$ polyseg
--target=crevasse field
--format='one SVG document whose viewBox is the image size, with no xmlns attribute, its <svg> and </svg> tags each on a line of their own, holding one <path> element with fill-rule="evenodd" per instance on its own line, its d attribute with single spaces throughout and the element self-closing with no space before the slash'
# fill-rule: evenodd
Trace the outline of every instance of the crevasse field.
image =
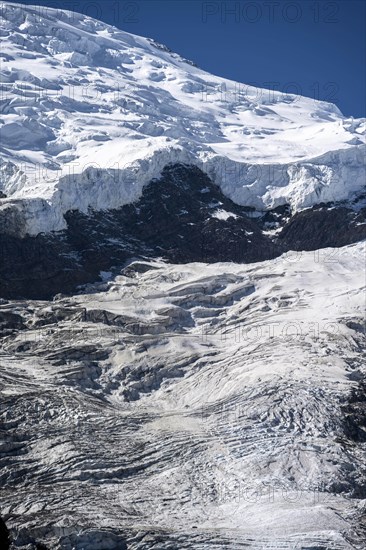
<svg viewBox="0 0 366 550">
<path fill-rule="evenodd" d="M 365 236 L 365 119 L 345 118 L 335 105 L 302 97 L 254 88 L 210 75 L 152 40 L 132 35 L 78 13 L 4 2 L 0 7 L 1 23 L 0 312 L 0 514 L 9 529 L 12 550 L 240 550 L 365 550 L 366 532 Z M 209 244 L 210 261 L 186 261 L 177 255 L 186 227 L 200 223 Z M 225 243 L 230 252 L 242 240 L 256 262 L 220 261 Z M 134 223 L 124 241 L 119 230 L 127 214 Z M 45 299 L 41 287 L 53 280 L 45 294 L 58 287 L 52 298 Z M 260 257 L 256 245 L 277 247 Z M 93 264 L 105 267 L 90 282 Z M 213 246 L 225 229 L 226 239 Z M 0 550 L 10 547 L 0 538 Z M 132 203 L 131 210 L 117 210 Z"/>
</svg>

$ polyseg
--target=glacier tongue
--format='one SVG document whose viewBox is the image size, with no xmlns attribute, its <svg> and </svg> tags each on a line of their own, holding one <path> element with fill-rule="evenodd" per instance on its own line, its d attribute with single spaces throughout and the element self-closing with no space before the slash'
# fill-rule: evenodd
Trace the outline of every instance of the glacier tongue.
<svg viewBox="0 0 366 550">
<path fill-rule="evenodd" d="M 0 378 L 2 393 L 0 415 L 5 436 L 1 449 L 1 510 L 18 548 L 28 549 L 41 542 L 49 549 L 184 549 L 211 550 L 221 548 L 257 550 L 364 549 L 365 445 L 365 396 L 357 392 L 358 381 L 364 379 L 364 281 L 365 243 L 314 252 L 290 253 L 278 259 L 247 266 L 229 263 L 173 265 L 159 261 L 133 262 L 114 279 L 92 286 L 80 295 L 56 298 L 53 302 L 20 301 L 0 304 L 1 333 Z"/>
<path fill-rule="evenodd" d="M 208 173 L 229 197 L 240 204 L 266 210 L 288 202 L 295 211 L 322 202 L 347 199 L 363 190 L 365 169 L 364 119 L 344 118 L 335 105 L 308 98 L 247 86 L 206 73 L 152 40 L 132 35 L 89 17 L 63 10 L 14 4 L 5 2 L 1 4 L 2 31 L 1 118 L 2 153 L 0 190 L 9 198 L 0 199 L 0 208 L 17 208 L 23 213 L 22 224 L 24 232 L 34 234 L 65 228 L 63 214 L 69 210 L 108 209 L 136 201 L 147 183 L 160 175 L 162 168 L 172 162 L 195 164 Z M 15 198 L 24 204 L 13 207 Z"/>
</svg>

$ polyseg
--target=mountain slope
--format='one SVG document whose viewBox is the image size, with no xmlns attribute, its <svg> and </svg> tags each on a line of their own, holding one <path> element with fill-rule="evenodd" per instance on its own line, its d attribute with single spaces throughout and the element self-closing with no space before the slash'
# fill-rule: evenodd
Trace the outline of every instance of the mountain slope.
<svg viewBox="0 0 366 550">
<path fill-rule="evenodd" d="M 365 252 L 366 226 L 364 120 L 346 119 L 333 104 L 252 88 L 210 75 L 161 45 L 73 12 L 5 3 L 1 7 L 0 287 L 0 548 L 26 550 L 364 550 L 366 537 Z"/>
<path fill-rule="evenodd" d="M 86 16 L 62 10 L 5 3 L 1 5 L 2 26 L 1 99 L 1 191 L 7 197 L 0 200 L 0 216 L 16 215 L 22 220 L 26 233 L 34 234 L 67 228 L 63 214 L 75 208 L 87 214 L 89 207 L 97 210 L 114 208 L 138 200 L 146 184 L 159 176 L 166 165 L 172 163 L 194 164 L 204 171 L 236 203 L 264 210 L 287 204 L 295 211 L 322 202 L 346 200 L 360 193 L 364 186 L 365 160 L 364 137 L 365 119 L 344 118 L 335 105 L 307 98 L 246 86 L 208 74 L 151 40 L 129 34 Z"/>
</svg>

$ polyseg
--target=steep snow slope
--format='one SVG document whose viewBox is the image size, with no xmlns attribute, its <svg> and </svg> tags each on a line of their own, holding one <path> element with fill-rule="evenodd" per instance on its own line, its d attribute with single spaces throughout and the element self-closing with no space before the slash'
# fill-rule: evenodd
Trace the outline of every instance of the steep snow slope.
<svg viewBox="0 0 366 550">
<path fill-rule="evenodd" d="M 344 118 L 335 105 L 303 97 L 260 89 L 233 82 L 204 72 L 151 40 L 126 33 L 89 17 L 62 10 L 5 3 L 1 4 L 2 27 L 1 36 L 1 190 L 9 199 L 0 200 L 0 211 L 18 213 L 25 221 L 30 234 L 65 228 L 63 213 L 71 209 L 106 209 L 132 202 L 140 196 L 143 186 L 159 175 L 165 165 L 178 162 L 199 165 L 221 187 L 224 193 L 237 203 L 265 210 L 288 202 L 296 210 L 324 201 L 342 200 L 360 192 L 364 185 L 365 171 L 364 135 L 365 121 Z"/>
<path fill-rule="evenodd" d="M 17 302 L 0 304 L 1 351 L 0 362 L 2 448 L 0 457 L 1 511 L 19 548 L 33 548 L 42 541 L 48 549 L 79 550 L 217 549 L 276 550 L 363 550 L 366 535 L 365 510 L 365 395 L 360 382 L 364 379 L 365 243 L 342 248 L 285 255 L 279 259 L 248 266 L 226 263 L 173 265 L 156 261 L 131 263 L 115 280 L 91 287 L 83 294 L 50 302 Z"/>
</svg>

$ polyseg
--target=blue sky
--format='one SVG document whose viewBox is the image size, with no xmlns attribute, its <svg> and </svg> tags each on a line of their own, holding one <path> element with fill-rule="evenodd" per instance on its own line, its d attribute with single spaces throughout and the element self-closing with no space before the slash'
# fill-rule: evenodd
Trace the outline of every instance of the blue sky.
<svg viewBox="0 0 366 550">
<path fill-rule="evenodd" d="M 153 38 L 195 62 L 203 69 L 215 74 L 245 83 L 292 93 L 296 93 L 336 103 L 345 115 L 358 117 L 366 115 L 366 2 L 354 0 L 328 1 L 301 0 L 293 1 L 271 0 L 252 1 L 150 0 L 107 0 L 103 1 L 75 0 L 32 0 L 18 3 L 44 5 L 78 11 L 103 20 L 129 32 Z"/>
</svg>

